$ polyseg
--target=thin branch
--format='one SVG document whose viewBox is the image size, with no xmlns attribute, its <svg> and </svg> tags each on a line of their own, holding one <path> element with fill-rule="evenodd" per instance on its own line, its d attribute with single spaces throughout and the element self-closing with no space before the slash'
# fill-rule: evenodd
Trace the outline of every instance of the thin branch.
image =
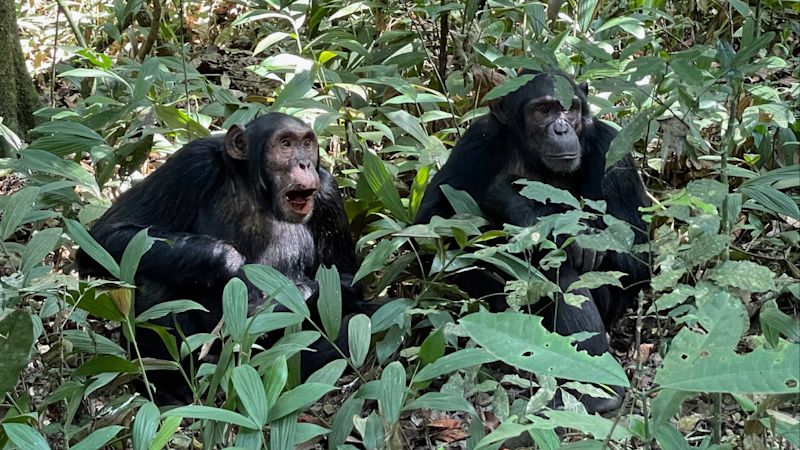
<svg viewBox="0 0 800 450">
<path fill-rule="evenodd" d="M 57 5 L 59 10 L 63 13 L 78 43 L 82 47 L 86 49 L 87 45 L 83 37 L 77 24 L 73 19 L 71 15 L 66 7 L 61 0 L 56 0 Z"/>
<path fill-rule="evenodd" d="M 147 37 L 141 48 L 139 50 L 137 58 L 140 61 L 144 61 L 144 59 L 152 49 L 160 30 L 161 12 L 162 14 L 161 0 L 152 0 L 153 8 L 152 20 L 150 25 L 150 29 Z"/>
</svg>

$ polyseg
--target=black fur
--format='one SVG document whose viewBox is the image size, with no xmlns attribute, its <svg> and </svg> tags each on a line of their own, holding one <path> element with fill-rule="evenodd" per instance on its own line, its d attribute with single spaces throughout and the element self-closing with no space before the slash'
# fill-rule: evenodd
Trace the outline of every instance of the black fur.
<svg viewBox="0 0 800 450">
<path fill-rule="evenodd" d="M 148 228 L 151 236 L 161 238 L 142 258 L 136 274 L 137 287 L 135 309 L 138 314 L 158 303 L 179 299 L 192 299 L 206 307 L 211 313 L 192 311 L 178 315 L 178 322 L 185 335 L 211 331 L 222 317 L 221 294 L 224 286 L 234 276 L 244 277 L 241 268 L 244 263 L 260 263 L 273 266 L 299 285 L 313 303 L 316 299 L 317 287 L 313 279 L 319 265 L 338 267 L 343 283 L 344 314 L 356 310 L 361 298 L 360 290 L 349 285 L 358 267 L 349 226 L 335 179 L 324 169 L 317 167 L 320 182 L 314 198 L 314 211 L 307 223 L 290 223 L 278 219 L 269 182 L 273 176 L 265 165 L 266 143 L 269 137 L 287 123 L 303 123 L 287 115 L 272 113 L 257 119 L 244 130 L 248 156 L 246 160 L 232 158 L 226 151 L 224 138 L 208 138 L 191 142 L 174 154 L 162 167 L 119 197 L 118 201 L 90 228 L 93 236 L 118 262 L 131 238 L 142 229 Z M 145 356 L 163 359 L 171 359 L 158 335 L 146 330 L 137 333 L 137 342 Z M 170 372 L 156 378 L 159 391 L 185 402 L 185 384 L 178 374 Z M 105 270 L 81 251 L 76 259 L 82 276 L 106 276 Z M 306 375 L 326 362 L 327 356 L 312 356 L 304 359 L 303 370 Z M 155 322 L 172 328 L 172 317 L 166 317 Z M 251 300 L 262 295 L 251 287 Z"/>
<path fill-rule="evenodd" d="M 541 217 L 564 211 L 563 205 L 538 203 L 521 196 L 512 183 L 516 179 L 525 178 L 550 184 L 569 191 L 574 195 L 607 202 L 607 212 L 641 230 L 647 229 L 637 208 L 649 204 L 642 181 L 636 170 L 632 157 L 628 155 L 606 172 L 604 166 L 609 145 L 616 133 L 613 129 L 590 115 L 584 86 L 577 86 L 570 80 L 581 105 L 581 121 L 576 130 L 580 144 L 580 165 L 573 171 L 564 174 L 553 170 L 541 160 L 542 142 L 532 142 L 524 112 L 525 104 L 544 95 L 554 96 L 551 79 L 562 74 L 547 73 L 538 76 L 518 90 L 492 105 L 492 113 L 474 122 L 452 152 L 448 161 L 429 183 L 416 219 L 417 223 L 428 223 L 433 216 L 450 217 L 454 212 L 439 186 L 446 185 L 468 192 L 476 201 L 494 228 L 501 228 L 504 223 L 529 227 Z M 598 332 L 595 337 L 581 343 L 577 346 L 596 356 L 609 350 L 606 331 L 635 300 L 649 277 L 649 268 L 630 255 L 608 251 L 596 271 L 621 271 L 627 274 L 621 281 L 626 288 L 604 287 L 580 293 L 588 296 L 592 301 L 584 303 L 580 309 L 559 301 L 558 307 L 549 307 L 539 312 L 550 329 L 566 335 L 584 331 Z M 504 281 L 495 273 L 470 271 L 457 279 L 457 284 L 472 296 L 477 297 L 503 292 Z M 570 266 L 569 261 L 560 268 L 558 284 L 564 289 L 581 274 L 581 270 Z M 586 404 L 590 410 L 600 411 L 616 408 L 618 400 Z M 647 234 L 636 231 L 636 243 L 646 243 Z M 534 135 L 545 143 L 544 131 Z M 546 273 L 555 282 L 555 273 Z M 494 305 L 495 309 L 502 308 L 504 303 Z"/>
</svg>

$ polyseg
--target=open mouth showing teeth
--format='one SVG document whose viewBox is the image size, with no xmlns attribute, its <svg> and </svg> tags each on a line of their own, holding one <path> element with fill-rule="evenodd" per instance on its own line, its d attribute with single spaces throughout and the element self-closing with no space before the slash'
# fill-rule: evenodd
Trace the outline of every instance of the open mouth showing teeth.
<svg viewBox="0 0 800 450">
<path fill-rule="evenodd" d="M 294 211 L 301 214 L 305 214 L 309 212 L 312 204 L 312 197 L 316 190 L 314 189 L 304 189 L 302 190 L 295 190 L 287 192 L 286 197 L 290 207 Z"/>
</svg>

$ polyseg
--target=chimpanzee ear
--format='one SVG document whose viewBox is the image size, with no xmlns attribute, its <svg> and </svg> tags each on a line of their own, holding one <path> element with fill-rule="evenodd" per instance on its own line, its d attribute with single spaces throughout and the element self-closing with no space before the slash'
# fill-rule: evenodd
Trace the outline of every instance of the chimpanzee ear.
<svg viewBox="0 0 800 450">
<path fill-rule="evenodd" d="M 247 153 L 246 142 L 244 136 L 244 127 L 234 124 L 229 129 L 225 138 L 225 148 L 228 155 L 234 159 L 243 160 L 247 160 Z"/>
<path fill-rule="evenodd" d="M 578 85 L 579 90 L 583 93 L 584 97 L 588 97 L 588 84 L 587 82 L 583 82 Z"/>
<path fill-rule="evenodd" d="M 504 97 L 492 101 L 488 104 L 491 113 L 501 124 L 506 125 L 508 124 L 508 118 L 505 112 Z"/>
</svg>

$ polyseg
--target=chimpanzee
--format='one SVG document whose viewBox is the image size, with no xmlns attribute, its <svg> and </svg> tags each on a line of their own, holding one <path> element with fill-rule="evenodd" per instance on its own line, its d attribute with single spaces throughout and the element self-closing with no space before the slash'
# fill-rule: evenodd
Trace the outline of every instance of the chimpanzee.
<svg viewBox="0 0 800 450">
<path fill-rule="evenodd" d="M 586 84 L 576 85 L 572 79 L 559 72 L 531 72 L 534 78 L 512 93 L 490 104 L 490 114 L 473 123 L 450 155 L 449 159 L 428 185 L 416 219 L 418 223 L 427 223 L 435 215 L 448 217 L 454 212 L 440 188 L 443 184 L 469 193 L 476 201 L 493 227 L 501 227 L 504 223 L 529 227 L 542 217 L 565 211 L 562 205 L 549 202 L 545 204 L 523 197 L 514 181 L 524 179 L 546 183 L 585 198 L 607 201 L 607 213 L 631 224 L 636 230 L 635 243 L 646 243 L 645 225 L 637 208 L 649 205 L 643 183 L 629 154 L 606 172 L 605 160 L 609 145 L 617 132 L 591 115 L 587 101 L 588 88 Z M 578 292 L 592 299 L 577 307 L 568 305 L 561 300 L 539 311 L 547 327 L 564 335 L 585 331 L 597 333 L 594 337 L 579 343 L 577 347 L 597 356 L 609 350 L 606 331 L 634 301 L 649 277 L 649 270 L 642 257 L 612 252 L 593 252 L 574 243 L 567 247 L 567 260 L 559 269 L 557 281 L 553 270 L 544 273 L 565 290 L 582 273 L 593 270 L 625 272 L 621 282 L 627 288 L 605 287 Z M 456 283 L 475 298 L 504 291 L 498 276 L 482 276 L 479 272 L 466 274 Z M 558 76 L 567 80 L 575 95 L 566 109 L 557 98 L 555 87 Z M 621 397 L 610 401 L 586 400 L 587 410 L 602 411 L 618 408 Z"/>
<path fill-rule="evenodd" d="M 179 299 L 193 299 L 211 312 L 192 311 L 179 314 L 177 321 L 185 335 L 212 331 L 222 315 L 221 292 L 231 277 L 245 278 L 241 267 L 247 263 L 260 263 L 272 266 L 297 283 L 310 302 L 316 300 L 315 272 L 319 266 L 336 266 L 341 275 L 344 301 L 343 313 L 355 311 L 361 299 L 360 290 L 349 285 L 358 267 L 350 230 L 336 182 L 330 173 L 320 167 L 318 142 L 311 128 L 298 119 L 281 113 L 270 113 L 255 120 L 245 128 L 233 125 L 223 138 L 207 138 L 190 142 L 147 178 L 120 196 L 114 205 L 91 227 L 91 234 L 118 262 L 131 238 L 143 228 L 149 228 L 149 236 L 160 238 L 142 258 L 137 270 L 135 307 L 137 314 L 160 302 Z M 158 377 L 159 397 L 162 403 L 186 400 L 187 389 L 179 373 L 172 372 Z M 169 355 L 156 333 L 143 329 L 136 337 L 144 356 L 169 360 Z M 100 266 L 84 254 L 78 254 L 78 265 L 81 275 L 105 275 Z M 325 363 L 316 355 L 302 360 L 302 371 L 307 373 Z M 251 302 L 259 300 L 261 293 L 251 286 Z M 166 317 L 158 323 L 171 328 L 174 319 Z"/>
</svg>

